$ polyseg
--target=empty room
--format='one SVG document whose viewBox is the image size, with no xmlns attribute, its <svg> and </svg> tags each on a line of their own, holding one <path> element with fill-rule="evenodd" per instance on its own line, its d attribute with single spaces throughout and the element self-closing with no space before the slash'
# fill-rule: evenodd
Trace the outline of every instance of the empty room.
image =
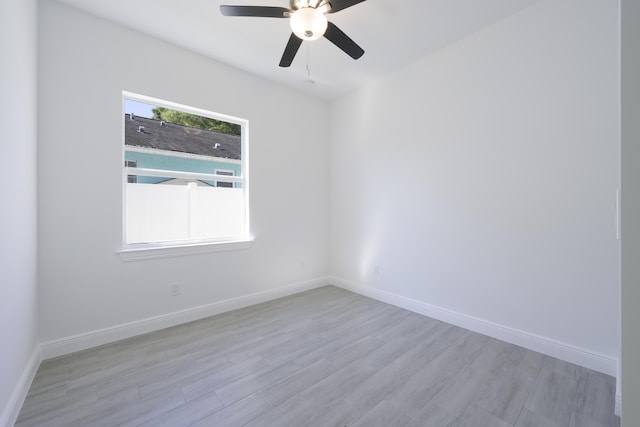
<svg viewBox="0 0 640 427">
<path fill-rule="evenodd" d="M 640 425 L 639 277 L 638 95 L 639 7 L 631 0 L 296 0 L 250 1 L 3 0 L 0 10 L 2 153 L 2 252 L 0 312 L 0 426 L 507 426 L 636 427 Z"/>
</svg>

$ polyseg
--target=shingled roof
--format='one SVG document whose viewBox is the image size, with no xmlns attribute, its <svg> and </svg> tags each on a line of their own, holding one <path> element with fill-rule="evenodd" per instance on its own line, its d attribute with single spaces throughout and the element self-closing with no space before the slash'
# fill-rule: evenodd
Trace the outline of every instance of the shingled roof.
<svg viewBox="0 0 640 427">
<path fill-rule="evenodd" d="M 241 144 L 240 136 L 188 127 L 143 117 L 133 116 L 127 113 L 124 118 L 125 126 L 125 145 L 139 147 L 203 155 L 207 156 L 241 160 Z"/>
</svg>

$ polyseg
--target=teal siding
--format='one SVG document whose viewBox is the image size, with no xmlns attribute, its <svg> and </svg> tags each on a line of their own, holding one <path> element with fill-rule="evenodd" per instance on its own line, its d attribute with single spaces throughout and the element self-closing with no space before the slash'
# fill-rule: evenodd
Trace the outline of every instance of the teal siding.
<svg viewBox="0 0 640 427">
<path fill-rule="evenodd" d="M 214 174 L 216 170 L 233 170 L 235 176 L 241 176 L 241 165 L 236 163 L 229 163 L 222 161 L 210 161 L 198 159 L 193 159 L 128 151 L 125 148 L 125 161 L 136 161 L 139 168 L 143 168 L 201 173 Z M 166 179 L 159 177 L 138 176 L 138 183 L 153 184 L 159 183 L 165 181 Z M 213 186 L 213 182 L 207 182 Z"/>
</svg>

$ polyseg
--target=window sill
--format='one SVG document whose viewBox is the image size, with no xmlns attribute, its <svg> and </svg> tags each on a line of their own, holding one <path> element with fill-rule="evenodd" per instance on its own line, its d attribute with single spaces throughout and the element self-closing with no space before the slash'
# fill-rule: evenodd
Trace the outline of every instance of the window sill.
<svg viewBox="0 0 640 427">
<path fill-rule="evenodd" d="M 122 249 L 117 252 L 121 260 L 125 262 L 183 256 L 195 255 L 216 252 L 242 250 L 248 249 L 252 246 L 253 239 L 224 242 L 217 242 L 195 243 L 168 245 L 156 245 L 152 244 L 138 245 L 125 245 Z"/>
</svg>

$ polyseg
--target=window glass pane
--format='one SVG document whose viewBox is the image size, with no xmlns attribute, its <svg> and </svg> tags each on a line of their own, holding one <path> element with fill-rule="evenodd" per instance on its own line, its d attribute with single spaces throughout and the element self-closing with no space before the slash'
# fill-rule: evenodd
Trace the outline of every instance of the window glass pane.
<svg viewBox="0 0 640 427">
<path fill-rule="evenodd" d="M 232 170 L 235 176 L 241 176 L 241 128 L 237 125 L 204 117 L 137 102 L 136 104 L 146 106 L 153 117 L 143 117 L 130 112 L 125 115 L 125 161 L 136 161 L 138 167 L 163 170 L 177 170 L 191 172 L 213 174 L 216 169 L 225 169 Z M 131 108 L 130 101 L 126 100 L 125 108 Z M 189 127 L 190 123 L 201 126 L 204 128 Z"/>
<path fill-rule="evenodd" d="M 247 234 L 246 194 L 243 190 L 242 125 L 187 112 L 166 108 L 160 105 L 125 98 L 124 132 L 125 200 L 125 244 L 200 241 L 204 240 L 223 241 L 243 239 Z"/>
<path fill-rule="evenodd" d="M 242 188 L 219 188 L 197 181 L 188 182 L 164 177 L 164 182 L 155 184 L 140 183 L 155 177 L 137 176 L 139 183 L 127 183 L 126 200 L 126 239 L 128 244 L 174 241 L 201 240 L 225 240 L 242 237 L 244 201 Z"/>
</svg>

